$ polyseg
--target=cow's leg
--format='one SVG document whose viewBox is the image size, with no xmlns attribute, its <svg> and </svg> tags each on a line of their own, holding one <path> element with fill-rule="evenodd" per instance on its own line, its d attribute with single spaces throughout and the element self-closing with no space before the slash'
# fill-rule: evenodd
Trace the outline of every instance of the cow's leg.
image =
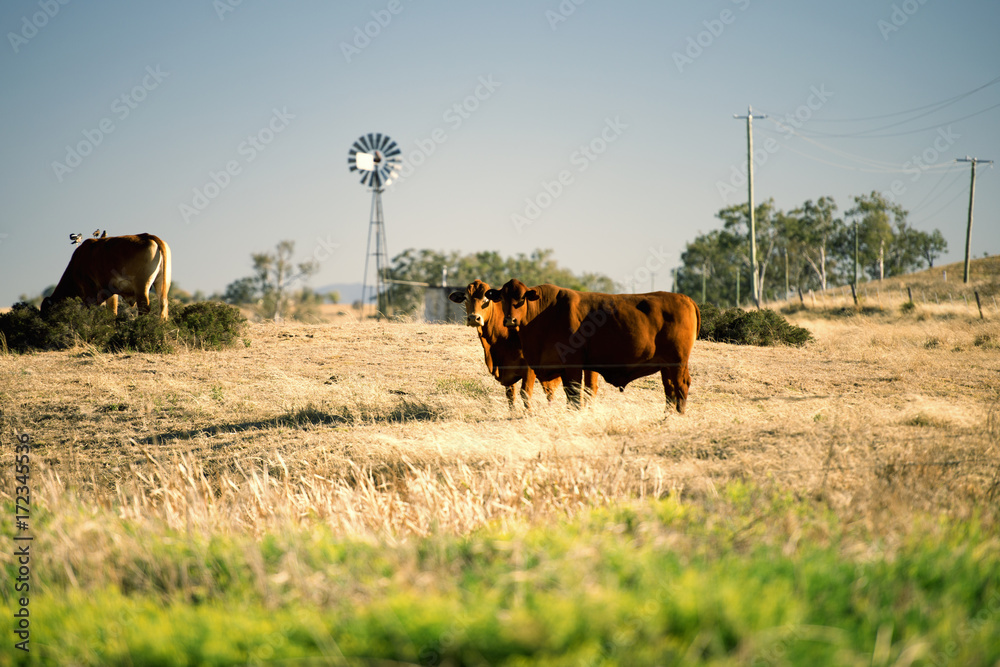
<svg viewBox="0 0 1000 667">
<path fill-rule="evenodd" d="M 661 378 L 663 383 L 667 404 L 668 411 L 671 403 L 673 403 L 678 413 L 685 413 L 687 395 L 690 384 L 690 375 L 686 364 L 678 364 L 661 370 Z"/>
<path fill-rule="evenodd" d="M 581 404 L 582 369 L 577 368 L 573 369 L 564 369 L 561 374 L 562 382 L 563 382 L 568 404 L 573 407 L 580 408 Z"/>
<path fill-rule="evenodd" d="M 119 298 L 117 294 L 112 294 L 106 301 L 106 307 L 113 315 L 117 316 L 118 310 L 118 304 Z"/>
<path fill-rule="evenodd" d="M 521 382 L 521 387 L 520 394 L 526 410 L 531 410 L 531 400 L 536 377 L 535 372 L 529 368 L 528 368 Z"/>
<path fill-rule="evenodd" d="M 137 309 L 139 315 L 144 315 L 149 313 L 151 308 L 148 290 L 140 293 L 136 298 Z"/>
<path fill-rule="evenodd" d="M 585 390 L 584 395 L 588 403 L 596 395 L 598 387 L 598 372 L 588 370 L 584 372 L 584 380 Z"/>
<path fill-rule="evenodd" d="M 557 387 L 561 383 L 558 378 L 554 380 L 540 381 L 548 402 L 550 403 L 554 400 Z"/>
<path fill-rule="evenodd" d="M 515 408 L 515 402 L 516 382 L 505 387 L 509 408 L 513 411 Z"/>
</svg>

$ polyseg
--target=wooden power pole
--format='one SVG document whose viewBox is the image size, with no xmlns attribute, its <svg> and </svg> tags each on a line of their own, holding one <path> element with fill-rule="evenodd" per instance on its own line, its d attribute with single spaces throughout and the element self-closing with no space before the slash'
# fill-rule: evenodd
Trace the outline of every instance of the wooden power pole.
<svg viewBox="0 0 1000 667">
<path fill-rule="evenodd" d="M 753 118 L 766 118 L 766 115 L 754 115 L 750 106 L 748 106 L 748 113 L 744 116 L 734 114 L 734 118 L 747 120 L 748 188 L 750 251 L 753 288 L 752 292 L 755 303 L 759 310 L 761 304 L 761 300 L 756 249 L 755 216 L 753 189 L 753 157 L 752 124 Z"/>
<path fill-rule="evenodd" d="M 966 285 L 970 279 L 971 232 L 973 221 L 973 213 L 976 164 L 979 162 L 990 164 L 994 164 L 992 160 L 982 160 L 966 156 L 965 158 L 956 160 L 956 162 L 971 162 L 971 172 L 970 193 L 967 224 L 963 281 Z"/>
</svg>

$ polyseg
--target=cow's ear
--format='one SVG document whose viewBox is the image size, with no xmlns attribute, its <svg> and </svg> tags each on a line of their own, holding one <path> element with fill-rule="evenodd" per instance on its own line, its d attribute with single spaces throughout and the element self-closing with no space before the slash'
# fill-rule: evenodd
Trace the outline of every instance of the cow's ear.
<svg viewBox="0 0 1000 667">
<path fill-rule="evenodd" d="M 525 298 L 529 301 L 537 301 L 540 297 L 536 290 L 530 290 L 525 294 Z"/>
<path fill-rule="evenodd" d="M 485 292 L 485 298 L 493 302 L 499 302 L 501 299 L 501 295 L 499 291 L 495 289 L 490 289 Z"/>
<path fill-rule="evenodd" d="M 464 302 L 466 298 L 466 295 L 464 291 L 455 291 L 450 293 L 448 297 L 451 301 L 459 304 Z"/>
</svg>

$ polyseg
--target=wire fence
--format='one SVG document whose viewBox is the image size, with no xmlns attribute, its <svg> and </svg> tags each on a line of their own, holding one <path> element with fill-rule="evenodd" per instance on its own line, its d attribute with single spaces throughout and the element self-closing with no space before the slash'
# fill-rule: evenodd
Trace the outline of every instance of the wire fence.
<svg viewBox="0 0 1000 667">
<path fill-rule="evenodd" d="M 767 306 L 773 308 L 799 305 L 807 308 L 830 309 L 862 307 L 877 308 L 883 310 L 900 309 L 911 303 L 914 307 L 931 306 L 977 317 L 1000 317 L 1000 300 L 995 293 L 963 286 L 952 288 L 932 287 L 924 285 L 906 286 L 888 286 L 870 282 L 860 284 L 854 289 L 849 285 L 789 294 L 786 299 L 770 301 Z"/>
</svg>

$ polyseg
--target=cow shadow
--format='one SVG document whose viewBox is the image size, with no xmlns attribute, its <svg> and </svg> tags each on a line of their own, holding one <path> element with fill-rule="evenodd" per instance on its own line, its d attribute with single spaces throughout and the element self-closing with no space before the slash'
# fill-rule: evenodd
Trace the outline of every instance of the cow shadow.
<svg viewBox="0 0 1000 667">
<path fill-rule="evenodd" d="M 330 410 L 326 410 L 310 406 L 270 418 L 212 425 L 194 429 L 177 429 L 151 434 L 136 441 L 141 444 L 150 445 L 162 444 L 178 440 L 189 440 L 201 435 L 209 436 L 266 430 L 283 427 L 299 429 L 313 427 L 333 427 L 350 425 L 433 421 L 443 417 L 443 411 L 420 401 L 403 400 L 390 408 L 383 409 L 343 406 Z"/>
</svg>

